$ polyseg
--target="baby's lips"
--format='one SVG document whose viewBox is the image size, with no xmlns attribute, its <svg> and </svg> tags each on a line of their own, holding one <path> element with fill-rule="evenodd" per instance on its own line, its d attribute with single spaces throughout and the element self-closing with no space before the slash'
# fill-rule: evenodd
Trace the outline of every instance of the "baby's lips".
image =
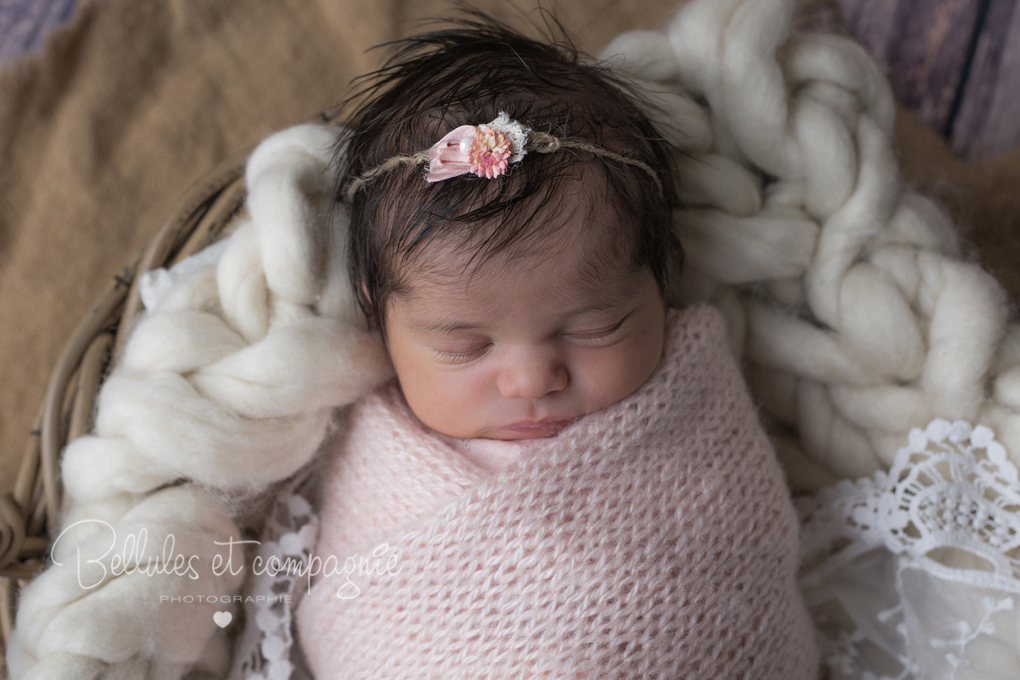
<svg viewBox="0 0 1020 680">
<path fill-rule="evenodd" d="M 537 437 L 542 437 L 553 436 L 577 419 L 577 417 L 562 419 L 544 419 L 536 421 L 520 421 L 503 426 L 502 429 L 531 435 Z"/>
</svg>

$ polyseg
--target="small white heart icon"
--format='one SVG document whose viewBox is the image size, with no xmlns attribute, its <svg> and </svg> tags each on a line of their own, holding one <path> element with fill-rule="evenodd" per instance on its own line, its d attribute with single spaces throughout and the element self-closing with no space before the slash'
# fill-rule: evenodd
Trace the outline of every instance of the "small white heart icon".
<svg viewBox="0 0 1020 680">
<path fill-rule="evenodd" d="M 213 617 L 214 621 L 219 627 L 224 628 L 230 624 L 233 618 L 230 612 L 223 611 L 214 613 Z"/>
</svg>

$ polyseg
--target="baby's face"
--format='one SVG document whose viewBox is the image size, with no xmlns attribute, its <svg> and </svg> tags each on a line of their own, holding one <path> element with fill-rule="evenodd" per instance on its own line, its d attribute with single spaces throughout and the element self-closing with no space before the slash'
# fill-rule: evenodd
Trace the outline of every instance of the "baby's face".
<svg viewBox="0 0 1020 680">
<path fill-rule="evenodd" d="M 390 297 L 386 310 L 386 342 L 403 392 L 412 411 L 425 425 L 442 434 L 459 438 L 522 439 L 553 436 L 572 420 L 621 400 L 646 382 L 660 362 L 664 345 L 665 305 L 651 271 L 628 272 L 626 261 L 592 264 L 591 247 L 584 247 L 583 227 L 565 227 L 548 238 L 539 252 L 513 258 L 501 253 L 480 266 L 471 278 L 464 273 L 471 255 L 437 244 L 429 257 L 442 259 L 442 274 L 419 272 L 410 278 L 410 291 Z M 598 276 L 583 275 L 595 266 Z"/>
</svg>

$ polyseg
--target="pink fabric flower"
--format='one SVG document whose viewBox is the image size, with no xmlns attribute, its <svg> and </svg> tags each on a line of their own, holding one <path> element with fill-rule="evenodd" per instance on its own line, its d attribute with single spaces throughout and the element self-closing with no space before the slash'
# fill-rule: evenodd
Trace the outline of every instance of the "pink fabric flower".
<svg viewBox="0 0 1020 680">
<path fill-rule="evenodd" d="M 505 135 L 488 126 L 477 126 L 465 125 L 457 128 L 446 135 L 429 150 L 429 162 L 426 180 L 433 183 L 472 172 L 478 176 L 492 179 L 506 172 L 511 154 L 511 142 Z"/>
<path fill-rule="evenodd" d="M 440 181 L 471 172 L 471 160 L 469 154 L 461 151 L 462 147 L 461 141 L 468 140 L 464 146 L 472 144 L 478 130 L 475 126 L 469 125 L 457 127 L 429 149 L 429 164 L 426 180 L 431 183 Z"/>
</svg>

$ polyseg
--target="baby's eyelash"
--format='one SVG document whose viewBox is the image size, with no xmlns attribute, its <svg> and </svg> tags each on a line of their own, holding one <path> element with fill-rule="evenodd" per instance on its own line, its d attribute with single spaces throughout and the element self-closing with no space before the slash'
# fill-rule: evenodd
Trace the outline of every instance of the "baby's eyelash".
<svg viewBox="0 0 1020 680">
<path fill-rule="evenodd" d="M 434 349 L 437 358 L 448 363 L 458 363 L 467 361 L 479 355 L 488 347 L 484 346 L 470 350 L 461 352 L 454 352 Z"/>
<path fill-rule="evenodd" d="M 576 339 L 585 340 L 599 340 L 607 337 L 618 331 L 622 326 L 624 320 L 622 320 L 613 326 L 603 330 L 586 333 L 571 333 L 569 336 Z"/>
</svg>

